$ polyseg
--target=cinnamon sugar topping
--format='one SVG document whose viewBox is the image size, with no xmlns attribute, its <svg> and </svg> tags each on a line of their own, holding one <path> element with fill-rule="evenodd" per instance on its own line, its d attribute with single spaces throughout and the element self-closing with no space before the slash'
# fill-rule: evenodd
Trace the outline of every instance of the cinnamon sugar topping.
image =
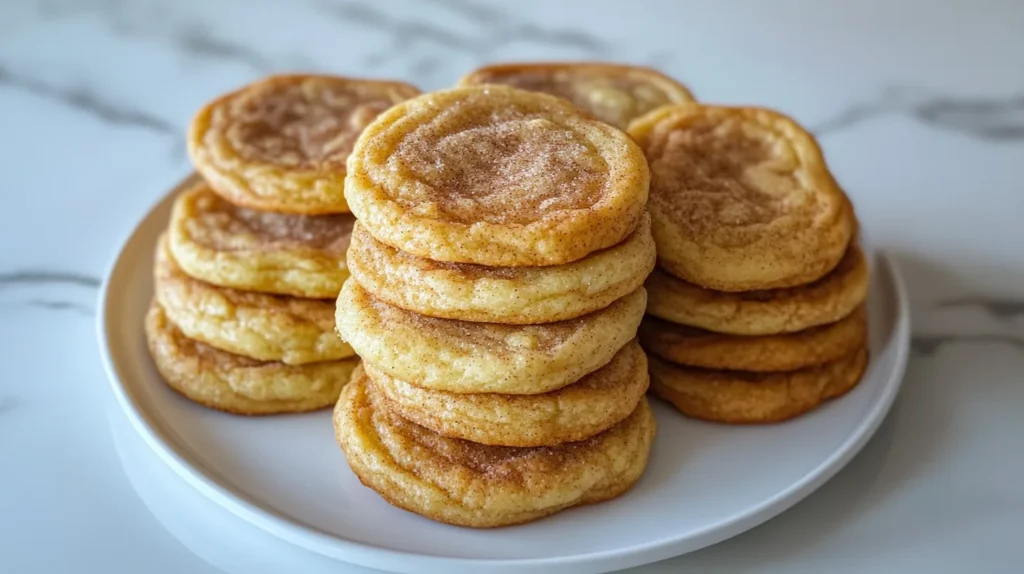
<svg viewBox="0 0 1024 574">
<path fill-rule="evenodd" d="M 344 170 L 345 162 L 359 134 L 376 116 L 396 103 L 414 95 L 415 91 L 394 85 L 355 82 L 325 77 L 308 76 L 277 79 L 254 85 L 228 99 L 212 113 L 210 134 L 222 134 L 242 159 L 303 170 Z"/>
<path fill-rule="evenodd" d="M 553 211 L 585 209 L 601 199 L 608 186 L 608 167 L 604 159 L 573 131 L 557 123 L 550 114 L 509 106 L 497 106 L 479 98 L 468 98 L 453 105 L 400 142 L 387 162 L 387 170 L 407 173 L 408 180 L 398 198 L 412 204 L 428 201 L 452 220 L 467 223 L 480 221 L 515 224 L 532 222 Z"/>
<path fill-rule="evenodd" d="M 773 222 L 782 214 L 791 211 L 788 206 L 794 189 L 800 189 L 793 174 L 798 165 L 793 151 L 771 133 L 734 118 L 714 122 L 702 119 L 680 126 L 660 126 L 651 135 L 647 152 L 652 172 L 652 203 L 656 202 L 664 213 L 687 228 L 730 227 L 744 228 Z"/>
<path fill-rule="evenodd" d="M 516 66 L 499 66 L 481 69 L 468 77 L 465 83 L 480 84 L 501 84 L 528 90 L 546 93 L 564 98 L 609 124 L 625 129 L 630 120 L 646 113 L 660 106 L 690 100 L 689 94 L 682 86 L 672 85 L 670 90 L 665 85 L 671 81 L 646 69 L 610 65 L 539 64 Z"/>
</svg>

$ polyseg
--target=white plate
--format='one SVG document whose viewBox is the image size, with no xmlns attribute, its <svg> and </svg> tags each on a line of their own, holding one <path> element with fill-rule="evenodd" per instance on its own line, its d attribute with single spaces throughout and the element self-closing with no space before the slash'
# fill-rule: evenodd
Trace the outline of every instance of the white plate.
<svg viewBox="0 0 1024 574">
<path fill-rule="evenodd" d="M 329 412 L 266 418 L 241 418 L 206 409 L 179 397 L 161 381 L 147 353 L 142 324 L 152 293 L 152 259 L 157 238 L 166 226 L 172 199 L 169 194 L 142 221 L 123 246 L 100 293 L 98 327 L 100 348 L 117 403 L 139 436 L 178 476 L 217 504 L 267 532 L 306 549 L 347 562 L 399 572 L 450 572 L 457 567 L 474 572 L 518 572 L 556 569 L 560 572 L 604 572 L 656 561 L 716 543 L 762 523 L 808 495 L 836 473 L 861 449 L 882 421 L 898 391 L 907 358 L 910 331 L 909 308 L 901 278 L 892 260 L 880 254 L 871 256 L 873 275 L 869 305 L 871 362 L 862 383 L 849 394 L 789 423 L 757 427 L 730 427 L 688 420 L 655 400 L 658 434 L 647 472 L 634 489 L 617 500 L 564 512 L 527 525 L 491 530 L 475 530 L 442 525 L 390 506 L 354 478 L 334 440 Z"/>
</svg>

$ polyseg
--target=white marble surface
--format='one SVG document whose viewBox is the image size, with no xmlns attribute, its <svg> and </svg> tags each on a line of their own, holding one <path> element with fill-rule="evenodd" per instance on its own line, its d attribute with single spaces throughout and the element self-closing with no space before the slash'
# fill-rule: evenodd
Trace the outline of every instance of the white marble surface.
<svg viewBox="0 0 1024 574">
<path fill-rule="evenodd" d="M 703 101 L 758 103 L 784 110 L 814 129 L 875 244 L 897 254 L 907 276 L 915 314 L 915 349 L 903 391 L 891 416 L 865 451 L 822 490 L 778 519 L 717 547 L 644 569 L 648 572 L 701 571 L 815 572 L 838 571 L 1020 572 L 1024 521 L 1024 274 L 1024 4 L 994 0 L 817 2 L 813 0 L 701 2 L 546 0 L 459 0 L 143 1 L 119 0 L 8 0 L 0 8 L 0 369 L 0 572 L 217 572 L 221 570 L 188 551 L 142 506 L 121 470 L 108 428 L 92 318 L 97 286 L 120 241 L 154 200 L 187 171 L 182 135 L 191 115 L 207 98 L 272 71 L 307 69 L 407 79 L 426 89 L 445 86 L 476 64 L 502 59 L 608 59 L 656 65 L 687 82 Z"/>
</svg>

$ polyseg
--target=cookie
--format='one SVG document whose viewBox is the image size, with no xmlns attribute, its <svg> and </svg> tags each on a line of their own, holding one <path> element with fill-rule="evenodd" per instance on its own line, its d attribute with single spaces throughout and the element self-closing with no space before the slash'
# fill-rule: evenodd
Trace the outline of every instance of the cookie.
<svg viewBox="0 0 1024 574">
<path fill-rule="evenodd" d="M 295 366 L 276 362 L 261 362 L 225 352 L 187 338 L 167 317 L 160 305 L 154 302 L 146 316 L 145 331 L 151 356 L 158 371 L 168 386 L 192 401 L 214 409 L 241 415 L 263 415 L 304 412 L 327 407 L 335 402 L 358 362 L 357 358 Z"/>
<path fill-rule="evenodd" d="M 194 166 L 220 195 L 234 204 L 259 210 L 310 215 L 348 212 L 343 192 L 347 158 L 359 134 L 377 115 L 395 104 L 420 93 L 416 88 L 404 83 L 315 75 L 278 75 L 261 80 L 219 98 L 204 106 L 193 119 L 188 136 L 188 151 Z"/>
<path fill-rule="evenodd" d="M 169 246 L 175 260 L 188 275 L 214 285 L 242 290 L 312 298 L 335 298 L 349 274 L 345 259 L 354 219 L 351 215 L 332 215 L 310 216 L 271 213 L 235 206 L 214 193 L 201 179 L 177 197 L 173 209 L 169 229 Z"/>
<path fill-rule="evenodd" d="M 392 505 L 443 523 L 478 528 L 498 527 L 532 521 L 574 506 L 604 501 L 624 494 L 643 474 L 657 428 L 645 398 L 624 421 L 587 440 L 554 446 L 526 448 L 492 446 L 444 437 L 388 411 L 360 369 L 341 395 L 334 412 L 335 435 L 353 472 L 364 485 L 372 489 Z"/>
<path fill-rule="evenodd" d="M 668 321 L 721 333 L 741 335 L 767 335 L 795 332 L 838 321 L 852 313 L 867 297 L 869 282 L 868 264 L 860 247 L 853 243 L 839 264 L 828 275 L 810 284 L 784 289 L 729 293 L 705 289 L 679 279 L 657 268 L 644 283 L 649 294 L 648 313 Z"/>
<path fill-rule="evenodd" d="M 816 140 L 794 121 L 768 109 L 682 104 L 664 107 L 634 121 L 628 131 L 643 149 L 653 173 L 649 206 L 660 267 L 677 277 L 704 288 L 732 292 L 786 288 L 813 282 L 830 272 L 839 263 L 857 227 L 851 203 L 831 176 Z"/>
<path fill-rule="evenodd" d="M 741 371 L 709 370 L 674 365 L 653 356 L 649 357 L 652 393 L 670 403 L 686 416 L 709 421 L 733 424 L 749 424 L 781 422 L 810 411 L 825 401 L 841 396 L 856 386 L 864 373 L 867 363 L 867 350 L 863 348 L 848 356 L 833 362 L 796 371 L 773 373 L 757 373 Z"/>
<path fill-rule="evenodd" d="M 180 269 L 171 254 L 164 234 L 159 241 L 155 258 L 155 291 L 157 300 L 169 318 L 187 337 L 224 351 L 261 361 L 278 361 L 291 365 L 337 360 L 352 357 L 355 353 L 337 334 L 334 323 L 335 304 L 330 300 L 297 298 L 218 287 L 190 277 Z"/>
<path fill-rule="evenodd" d="M 348 265 L 353 277 L 374 296 L 393 305 L 428 316 L 469 321 L 511 324 L 534 324 L 567 320 L 599 310 L 639 288 L 654 267 L 656 254 L 648 215 L 637 230 L 621 243 L 572 263 L 545 267 L 490 267 L 472 264 L 439 262 L 411 255 L 377 241 L 357 223 L 348 253 Z"/>
<path fill-rule="evenodd" d="M 694 101 L 693 95 L 686 87 L 658 71 L 645 67 L 593 62 L 511 63 L 486 66 L 469 73 L 460 80 L 459 85 L 500 84 L 562 97 L 601 120 L 620 129 L 626 129 L 630 121 L 661 106 Z"/>
<path fill-rule="evenodd" d="M 641 151 L 622 131 L 584 116 L 574 105 L 558 97 L 501 86 L 476 86 L 439 91 L 408 100 L 380 115 L 360 136 L 349 159 L 345 193 L 354 214 L 369 233 L 379 241 L 416 256 L 442 261 L 505 267 L 559 265 L 579 260 L 591 253 L 620 243 L 640 225 L 648 192 L 649 173 Z"/>
<path fill-rule="evenodd" d="M 646 357 L 635 339 L 617 353 L 609 363 L 572 384 L 552 392 L 534 395 L 464 394 L 433 390 L 395 379 L 367 362 L 363 365 L 370 383 L 381 396 L 387 409 L 440 435 L 491 445 L 528 447 L 554 445 L 586 439 L 615 425 L 633 412 L 647 390 L 649 380 Z"/>
<path fill-rule="evenodd" d="M 848 316 L 836 322 L 792 333 L 748 336 L 721 334 L 671 323 L 651 317 L 645 318 L 639 330 L 639 338 L 646 351 L 674 364 L 705 368 L 762 372 L 791 371 L 835 361 L 849 355 L 866 344 L 867 332 L 866 314 L 863 304 Z"/>
<path fill-rule="evenodd" d="M 353 279 L 345 284 L 338 298 L 336 322 L 339 333 L 366 361 L 397 379 L 411 382 L 428 389 L 459 393 L 537 394 L 549 392 L 568 385 L 608 363 L 621 348 L 634 338 L 646 306 L 646 295 L 642 287 L 602 310 L 574 319 L 538 325 L 510 325 L 468 322 L 428 317 L 393 306 L 373 297 Z"/>
</svg>

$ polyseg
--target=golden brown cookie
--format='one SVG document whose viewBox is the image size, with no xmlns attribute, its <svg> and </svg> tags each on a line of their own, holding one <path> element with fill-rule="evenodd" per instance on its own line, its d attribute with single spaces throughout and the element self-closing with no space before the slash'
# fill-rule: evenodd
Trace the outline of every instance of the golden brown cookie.
<svg viewBox="0 0 1024 574">
<path fill-rule="evenodd" d="M 188 275 L 215 285 L 237 289 L 311 298 L 335 298 L 348 275 L 345 255 L 355 219 L 350 215 L 301 216 L 257 211 L 232 205 L 210 190 L 204 182 L 200 181 L 180 195 L 175 201 L 169 229 L 169 246 L 175 260 Z"/>
<path fill-rule="evenodd" d="M 675 364 L 712 369 L 740 370 L 760 372 L 791 371 L 838 360 L 865 346 L 867 335 L 866 313 L 863 304 L 851 314 L 837 322 L 788 334 L 749 336 L 722 334 L 675 324 L 652 317 L 645 318 L 639 330 L 639 338 L 647 352 Z"/>
<path fill-rule="evenodd" d="M 733 424 L 750 424 L 780 422 L 810 411 L 826 400 L 841 396 L 857 385 L 866 369 L 868 353 L 864 347 L 850 355 L 839 360 L 802 370 L 773 373 L 757 373 L 742 371 L 709 370 L 674 365 L 650 355 L 651 390 L 658 396 L 669 402 L 685 415 L 704 420 Z"/>
<path fill-rule="evenodd" d="M 832 270 L 842 257 L 854 233 L 855 219 L 852 206 L 829 172 L 817 142 L 794 121 L 776 112 L 758 108 L 735 108 L 684 104 L 661 108 L 631 123 L 629 132 L 643 148 L 652 172 L 650 207 L 660 266 L 675 276 L 702 287 L 729 292 L 786 288 L 815 281 Z"/>
<path fill-rule="evenodd" d="M 694 101 L 693 95 L 687 88 L 666 75 L 646 67 L 594 62 L 554 62 L 550 63 L 510 63 L 487 66 L 474 71 L 460 79 L 459 85 L 501 84 L 528 90 L 542 92 L 565 98 L 602 121 L 624 130 L 632 120 L 660 106 Z"/>
<path fill-rule="evenodd" d="M 370 383 L 381 396 L 387 409 L 438 434 L 489 445 L 525 447 L 554 445 L 586 439 L 615 425 L 633 412 L 647 390 L 649 380 L 646 357 L 635 339 L 617 353 L 609 363 L 572 384 L 552 392 L 535 395 L 463 394 L 432 390 L 398 380 L 366 363 L 364 367 Z"/>
<path fill-rule="evenodd" d="M 162 308 L 155 301 L 147 314 L 145 327 L 150 353 L 161 376 L 171 388 L 193 401 L 213 409 L 241 415 L 262 415 L 303 412 L 327 407 L 336 401 L 341 389 L 348 381 L 353 370 L 358 364 L 357 358 L 295 366 L 274 362 L 261 362 L 225 352 L 189 339 L 169 321 Z"/>
<path fill-rule="evenodd" d="M 649 292 L 648 313 L 668 321 L 721 333 L 741 335 L 766 335 L 795 332 L 837 321 L 847 316 L 867 299 L 869 275 L 867 262 L 859 246 L 852 244 L 838 266 L 826 276 L 813 283 L 785 289 L 729 293 L 704 289 L 656 269 L 644 284 Z"/>
<path fill-rule="evenodd" d="M 269 77 L 218 98 L 201 109 L 192 121 L 188 139 L 188 148 L 193 164 L 219 194 L 235 204 L 265 211 L 310 215 L 348 212 L 343 190 L 347 158 L 358 135 L 377 115 L 395 104 L 420 93 L 417 89 L 405 83 L 310 75 L 283 75 Z"/>
<path fill-rule="evenodd" d="M 261 361 L 277 361 L 294 365 L 351 358 L 355 353 L 337 334 L 334 322 L 335 305 L 331 300 L 299 298 L 236 290 L 212 285 L 188 276 L 176 265 L 164 235 L 159 239 L 155 260 L 155 290 L 157 299 L 169 318 L 187 337 L 225 351 Z"/>
<path fill-rule="evenodd" d="M 377 492 L 392 505 L 443 523 L 480 528 L 519 524 L 539 519 L 570 507 L 605 501 L 625 493 L 643 474 L 657 427 L 645 398 L 624 421 L 587 440 L 548 447 L 519 448 L 484 445 L 463 440 L 444 437 L 388 411 L 359 368 L 350 384 L 343 391 L 334 412 L 335 434 L 351 468 L 363 484 Z"/>
<path fill-rule="evenodd" d="M 344 285 L 338 300 L 336 322 L 339 333 L 366 361 L 399 380 L 414 381 L 418 386 L 441 391 L 460 393 L 536 394 L 550 392 L 570 384 L 608 363 L 620 348 L 634 338 L 646 306 L 646 295 L 641 288 L 601 310 L 575 319 L 539 325 L 510 325 L 468 322 L 428 317 L 393 306 L 373 297 L 353 279 Z"/>
<path fill-rule="evenodd" d="M 532 266 L 565 264 L 621 242 L 641 224 L 650 175 L 641 151 L 622 131 L 584 116 L 574 105 L 557 97 L 500 86 L 463 87 L 428 94 L 403 102 L 380 115 L 360 136 L 349 159 L 345 193 L 354 214 L 369 233 L 382 242 L 412 254 L 434 260 L 496 266 Z"/>
<path fill-rule="evenodd" d="M 368 291 L 378 298 L 399 307 L 434 317 L 472 321 L 511 324 L 534 324 L 566 320 L 599 310 L 639 288 L 654 267 L 656 254 L 650 230 L 650 219 L 647 215 L 639 228 L 622 243 L 568 264 L 544 267 L 490 267 L 472 264 L 439 262 L 411 255 L 375 240 L 357 223 L 348 254 L 348 264 L 353 277 Z"/>
</svg>

